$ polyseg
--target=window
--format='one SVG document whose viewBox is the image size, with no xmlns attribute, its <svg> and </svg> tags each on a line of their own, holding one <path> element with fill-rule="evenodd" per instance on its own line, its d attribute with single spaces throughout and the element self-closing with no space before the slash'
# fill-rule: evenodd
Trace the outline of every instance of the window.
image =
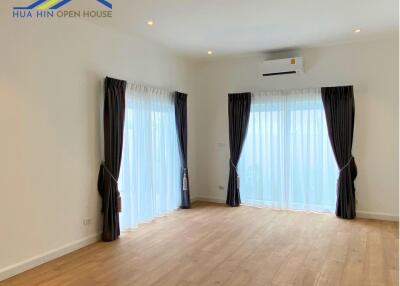
<svg viewBox="0 0 400 286">
<path fill-rule="evenodd" d="M 247 134 L 238 166 L 240 179 L 242 201 L 247 204 L 264 205 L 279 208 L 318 211 L 334 211 L 336 202 L 336 182 L 338 171 L 329 140 L 321 96 L 319 89 L 304 89 L 301 90 L 277 91 L 257 94 L 253 96 Z"/>
<path fill-rule="evenodd" d="M 126 103 L 123 151 L 119 185 L 122 201 L 122 212 L 120 216 L 121 229 L 128 229 L 167 213 L 178 208 L 180 204 L 180 161 L 175 121 L 175 112 L 172 94 L 165 91 L 132 84 L 126 90 Z"/>
</svg>

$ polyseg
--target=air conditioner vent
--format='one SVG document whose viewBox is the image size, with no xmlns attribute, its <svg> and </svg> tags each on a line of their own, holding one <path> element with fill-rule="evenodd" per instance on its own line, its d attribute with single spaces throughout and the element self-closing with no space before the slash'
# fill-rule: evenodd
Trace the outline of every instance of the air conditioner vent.
<svg viewBox="0 0 400 286">
<path fill-rule="evenodd" d="M 301 57 L 296 57 L 292 58 L 288 58 L 284 59 L 272 60 L 265 61 L 260 65 L 260 69 L 262 76 L 272 76 L 290 74 L 294 74 L 303 73 L 303 58 Z"/>
</svg>

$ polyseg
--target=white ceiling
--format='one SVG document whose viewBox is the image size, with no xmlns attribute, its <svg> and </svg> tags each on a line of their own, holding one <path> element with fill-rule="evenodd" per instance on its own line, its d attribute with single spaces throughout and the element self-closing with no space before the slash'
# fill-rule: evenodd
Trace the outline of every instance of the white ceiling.
<svg viewBox="0 0 400 286">
<path fill-rule="evenodd" d="M 364 40 L 398 31 L 398 0 L 141 0 L 121 0 L 113 2 L 113 18 L 109 23 L 112 27 L 124 32 L 139 34 L 184 55 L 196 57 L 207 57 L 207 50 L 213 50 L 214 56 L 282 49 L 327 45 L 344 42 Z M 155 25 L 150 28 L 147 24 L 147 20 L 153 20 Z M 361 29 L 361 33 L 356 34 L 352 32 L 357 28 Z"/>
</svg>

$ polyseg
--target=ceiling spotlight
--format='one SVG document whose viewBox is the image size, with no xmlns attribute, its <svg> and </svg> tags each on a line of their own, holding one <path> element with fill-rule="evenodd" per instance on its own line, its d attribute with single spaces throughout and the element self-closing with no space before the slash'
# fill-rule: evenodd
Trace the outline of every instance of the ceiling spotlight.
<svg viewBox="0 0 400 286">
<path fill-rule="evenodd" d="M 211 51 L 206 52 L 209 54 L 207 55 L 212 55 L 214 53 Z"/>
<path fill-rule="evenodd" d="M 152 26 L 154 25 L 154 22 L 151 20 L 150 19 L 147 23 L 147 25 Z"/>
<path fill-rule="evenodd" d="M 354 30 L 355 33 L 360 33 L 362 31 L 359 29 Z"/>
</svg>

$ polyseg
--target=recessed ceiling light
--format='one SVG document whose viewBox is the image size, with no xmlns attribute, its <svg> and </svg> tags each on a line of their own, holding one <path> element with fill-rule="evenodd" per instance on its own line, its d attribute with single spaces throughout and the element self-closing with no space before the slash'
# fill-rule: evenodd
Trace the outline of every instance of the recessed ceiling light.
<svg viewBox="0 0 400 286">
<path fill-rule="evenodd" d="M 146 23 L 150 26 L 153 26 L 154 24 L 155 23 L 151 20 L 150 20 Z"/>
<path fill-rule="evenodd" d="M 362 31 L 359 29 L 355 29 L 354 32 L 356 33 L 360 33 Z"/>
<path fill-rule="evenodd" d="M 214 53 L 211 51 L 206 52 L 209 54 L 207 55 L 212 55 Z"/>
</svg>

